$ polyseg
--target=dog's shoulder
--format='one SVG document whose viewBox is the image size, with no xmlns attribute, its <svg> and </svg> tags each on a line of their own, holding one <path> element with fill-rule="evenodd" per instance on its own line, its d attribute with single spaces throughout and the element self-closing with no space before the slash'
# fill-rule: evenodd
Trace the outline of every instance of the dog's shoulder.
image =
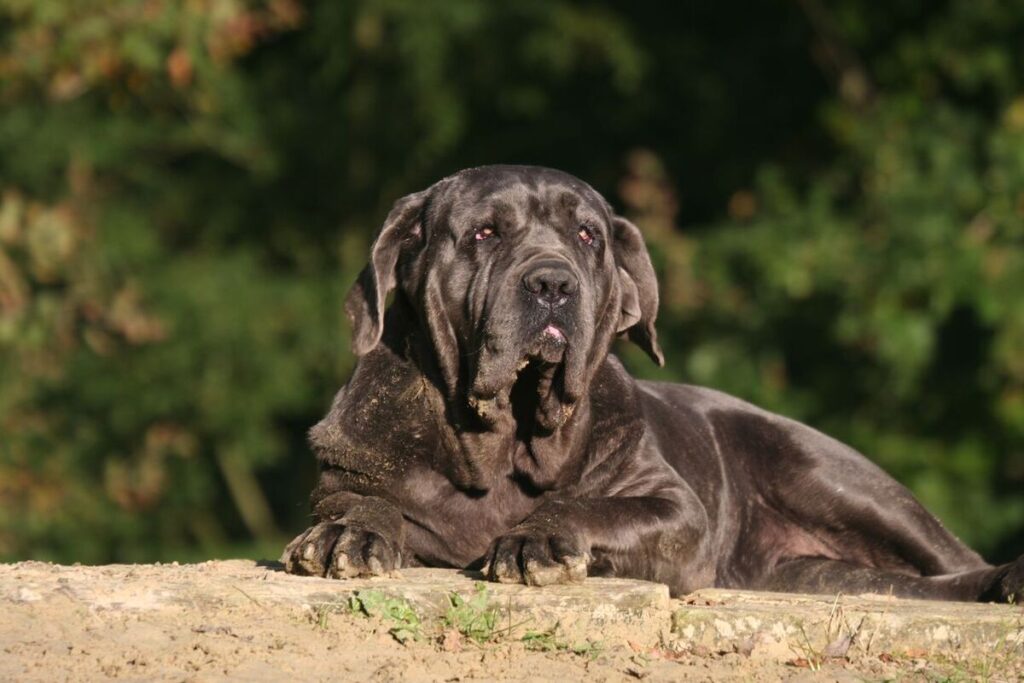
<svg viewBox="0 0 1024 683">
<path fill-rule="evenodd" d="M 640 400 L 646 405 L 659 404 L 672 408 L 698 412 L 706 414 L 716 411 L 726 411 L 757 415 L 766 418 L 774 418 L 778 416 L 742 399 L 713 388 L 684 383 L 648 380 L 635 380 Z"/>
<path fill-rule="evenodd" d="M 397 460 L 412 457 L 425 447 L 432 434 L 431 406 L 427 396 L 429 389 L 427 380 L 414 363 L 385 345 L 381 345 L 360 359 L 348 383 L 339 390 L 327 415 L 310 430 L 310 442 L 320 462 L 343 467 L 376 467 L 384 471 L 398 466 Z"/>
</svg>

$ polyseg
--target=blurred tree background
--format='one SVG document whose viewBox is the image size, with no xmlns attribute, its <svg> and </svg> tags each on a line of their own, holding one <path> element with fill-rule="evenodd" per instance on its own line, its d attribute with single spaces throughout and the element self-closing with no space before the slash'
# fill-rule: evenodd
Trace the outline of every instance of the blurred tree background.
<svg viewBox="0 0 1024 683">
<path fill-rule="evenodd" d="M 638 374 L 712 385 L 811 424 L 861 449 L 913 489 L 955 532 L 995 561 L 1024 552 L 1024 264 L 1024 4 L 1018 0 L 725 0 L 715 3 L 370 0 L 316 3 L 304 0 L 0 0 L 0 558 L 93 562 L 192 559 L 228 554 L 276 556 L 285 540 L 304 526 L 314 467 L 303 439 L 353 365 L 340 300 L 365 258 L 369 238 L 394 199 L 465 166 L 499 162 L 555 165 L 588 180 L 645 230 L 661 274 L 663 298 L 660 326 L 669 365 L 660 371 L 624 347 L 626 360 Z"/>
</svg>

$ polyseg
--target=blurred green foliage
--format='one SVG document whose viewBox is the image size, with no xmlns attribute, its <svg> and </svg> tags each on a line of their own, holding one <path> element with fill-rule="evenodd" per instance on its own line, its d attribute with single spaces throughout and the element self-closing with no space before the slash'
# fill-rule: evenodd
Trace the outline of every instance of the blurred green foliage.
<svg viewBox="0 0 1024 683">
<path fill-rule="evenodd" d="M 351 368 L 340 302 L 390 201 L 461 167 L 497 161 L 557 166 L 589 180 L 644 228 L 660 272 L 664 297 L 660 325 L 669 366 L 655 371 L 631 349 L 621 349 L 636 373 L 715 386 L 817 426 L 865 452 L 907 484 L 964 539 L 996 560 L 1024 551 L 1024 304 L 1024 18 L 1024 2 L 998 0 L 660 3 L 369 0 L 323 3 L 295 0 L 0 0 L 0 557 L 92 562 L 202 557 L 218 553 L 267 553 L 304 525 L 314 466 L 303 439 Z"/>
</svg>

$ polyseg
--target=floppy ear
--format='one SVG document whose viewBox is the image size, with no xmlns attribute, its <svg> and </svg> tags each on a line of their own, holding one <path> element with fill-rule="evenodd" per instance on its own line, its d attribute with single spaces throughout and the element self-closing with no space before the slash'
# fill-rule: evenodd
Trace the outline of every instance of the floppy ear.
<svg viewBox="0 0 1024 683">
<path fill-rule="evenodd" d="M 352 350 L 358 356 L 365 355 L 377 345 L 383 333 L 383 315 L 387 297 L 396 284 L 396 268 L 403 244 L 422 235 L 421 213 L 427 192 L 423 191 L 405 196 L 396 202 L 387 217 L 373 245 L 370 260 L 361 272 L 346 298 L 345 309 L 352 324 Z"/>
<path fill-rule="evenodd" d="M 657 340 L 655 322 L 658 306 L 658 285 L 652 264 L 640 231 L 634 224 L 622 217 L 614 216 L 612 221 L 613 235 L 613 252 L 622 291 L 621 313 L 617 332 L 625 332 L 632 341 L 638 345 L 660 366 L 664 366 L 664 357 Z"/>
</svg>

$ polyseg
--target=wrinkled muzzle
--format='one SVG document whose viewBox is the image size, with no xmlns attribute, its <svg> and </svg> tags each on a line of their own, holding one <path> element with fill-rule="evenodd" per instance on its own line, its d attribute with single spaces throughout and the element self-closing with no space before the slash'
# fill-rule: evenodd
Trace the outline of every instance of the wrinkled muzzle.
<svg viewBox="0 0 1024 683">
<path fill-rule="evenodd" d="M 467 400 L 485 424 L 494 427 L 512 419 L 533 418 L 541 428 L 552 431 L 563 425 L 571 416 L 584 388 L 585 369 L 593 342 L 594 318 L 591 293 L 571 263 L 556 257 L 542 255 L 508 270 L 499 287 L 492 288 L 479 313 L 474 332 L 477 352 L 468 354 L 470 381 Z"/>
</svg>

